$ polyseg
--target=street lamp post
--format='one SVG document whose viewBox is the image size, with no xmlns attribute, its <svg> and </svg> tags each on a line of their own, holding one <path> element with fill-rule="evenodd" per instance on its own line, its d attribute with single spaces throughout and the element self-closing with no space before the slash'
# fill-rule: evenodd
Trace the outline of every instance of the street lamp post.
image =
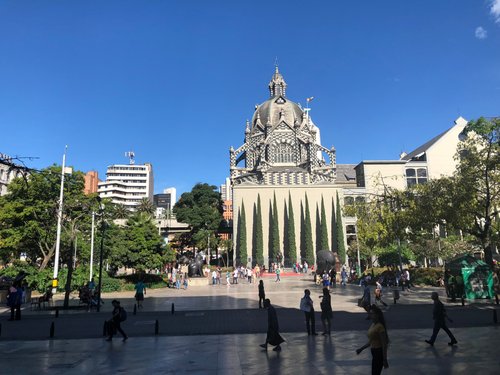
<svg viewBox="0 0 500 375">
<path fill-rule="evenodd" d="M 102 278 L 103 260 L 103 256 L 104 240 L 106 225 L 105 227 L 104 212 L 104 207 L 105 206 L 100 203 L 100 208 L 101 226 L 101 241 L 100 245 L 99 266 L 99 276 L 98 291 L 97 312 L 100 312 L 101 301 L 102 285 Z M 100 198 L 99 201 L 100 202 Z"/>
</svg>

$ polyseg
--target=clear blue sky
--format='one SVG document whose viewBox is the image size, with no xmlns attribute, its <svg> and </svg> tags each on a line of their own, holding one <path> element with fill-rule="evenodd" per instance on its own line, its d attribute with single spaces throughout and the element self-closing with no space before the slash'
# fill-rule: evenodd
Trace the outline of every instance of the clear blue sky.
<svg viewBox="0 0 500 375">
<path fill-rule="evenodd" d="M 68 163 L 81 171 L 96 169 L 103 179 L 107 165 L 128 162 L 123 153 L 134 149 L 138 163 L 151 162 L 154 168 L 156 193 L 172 185 L 181 193 L 189 190 L 197 181 L 219 185 L 229 173 L 228 149 L 242 144 L 246 120 L 252 117 L 254 105 L 268 99 L 267 85 L 273 73 L 275 57 L 288 84 L 287 97 L 304 105 L 306 97 L 313 96 L 311 116 L 320 128 L 323 146 L 336 146 L 338 163 L 357 163 L 364 159 L 395 159 L 402 150 L 410 151 L 452 125 L 459 115 L 469 119 L 500 114 L 500 0 L 336 1 L 203 1 L 146 1 L 8 1 L 0 0 L 0 152 L 16 156 L 35 156 L 40 158 L 25 163 L 38 169 L 61 161 L 64 145 L 68 144 Z"/>
</svg>

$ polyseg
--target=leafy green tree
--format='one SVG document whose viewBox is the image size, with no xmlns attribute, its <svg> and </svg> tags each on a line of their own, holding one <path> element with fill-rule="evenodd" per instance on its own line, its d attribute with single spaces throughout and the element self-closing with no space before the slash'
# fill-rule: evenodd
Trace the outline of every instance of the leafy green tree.
<svg viewBox="0 0 500 375">
<path fill-rule="evenodd" d="M 238 227 L 236 249 L 236 262 L 242 264 L 246 264 L 248 256 L 247 249 L 247 238 L 246 217 L 244 203 L 242 202 L 241 210 L 238 215 Z"/>
<path fill-rule="evenodd" d="M 337 191 L 336 201 L 337 201 L 336 224 L 337 224 L 336 228 L 336 232 L 338 255 L 342 264 L 345 264 L 346 260 L 346 250 L 344 240 L 344 229 L 342 221 L 342 212 L 341 210 L 339 197 Z"/>
<path fill-rule="evenodd" d="M 492 251 L 494 234 L 493 230 L 499 220 L 500 198 L 500 118 L 487 119 L 482 117 L 475 121 L 470 121 L 466 126 L 463 133 L 466 138 L 458 145 L 458 164 L 455 176 L 456 180 L 454 201 L 456 208 L 461 214 L 461 221 L 460 225 L 465 232 L 477 238 L 485 252 L 485 258 L 488 264 L 493 265 Z"/>
<path fill-rule="evenodd" d="M 305 258 L 309 265 L 311 265 L 315 263 L 312 228 L 311 223 L 311 218 L 308 199 L 307 194 L 305 196 L 305 202 L 304 225 L 303 224 L 304 231 L 304 236 L 303 238 L 304 242 Z"/>
<path fill-rule="evenodd" d="M 24 253 L 30 263 L 37 264 L 40 270 L 45 269 L 53 259 L 56 246 L 57 213 L 59 196 L 61 167 L 54 165 L 39 171 L 32 171 L 26 182 L 23 178 L 14 179 L 9 185 L 9 194 L 0 197 L 0 253 L 4 261 L 19 258 L 20 254 Z M 62 219 L 61 254 L 62 257 L 72 254 L 74 240 L 78 231 L 89 227 L 92 207 L 95 202 L 94 197 L 83 195 L 84 177 L 82 172 L 76 172 L 71 175 L 66 176 L 64 188 L 64 209 Z"/>
<path fill-rule="evenodd" d="M 287 238 L 288 236 L 287 244 L 287 248 L 285 248 L 285 258 L 289 258 L 290 262 L 294 262 L 297 253 L 295 233 L 295 223 L 293 207 L 291 198 L 291 194 L 289 192 L 288 205 L 287 230 Z"/>
<path fill-rule="evenodd" d="M 191 226 L 190 244 L 194 245 L 195 242 L 193 238 L 199 231 L 208 230 L 215 232 L 223 219 L 222 214 L 222 202 L 216 186 L 203 183 L 197 183 L 190 192 L 183 193 L 178 201 L 175 205 L 173 210 L 178 220 Z"/>
<path fill-rule="evenodd" d="M 260 195 L 258 195 L 257 200 L 257 204 L 254 204 L 253 237 L 253 245 L 252 254 L 253 262 L 259 264 L 264 264 L 263 253 L 263 232 L 262 217 L 261 202 Z"/>
<path fill-rule="evenodd" d="M 148 270 L 157 268 L 161 268 L 165 260 L 166 253 L 162 238 L 158 233 L 158 230 L 148 214 L 140 213 L 134 213 L 127 221 L 126 226 L 112 228 L 108 233 L 112 235 L 113 241 L 112 250 L 109 255 L 110 260 L 115 267 L 123 267 L 132 268 L 136 270 Z"/>
<path fill-rule="evenodd" d="M 321 199 L 321 219 L 320 240 L 320 246 L 321 250 L 330 250 L 329 243 L 328 232 L 326 216 L 324 201 L 323 196 Z"/>
</svg>

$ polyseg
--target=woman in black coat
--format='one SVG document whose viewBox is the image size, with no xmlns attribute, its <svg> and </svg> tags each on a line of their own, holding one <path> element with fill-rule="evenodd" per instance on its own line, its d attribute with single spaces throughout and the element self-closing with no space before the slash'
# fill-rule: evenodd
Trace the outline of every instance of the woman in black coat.
<svg viewBox="0 0 500 375">
<path fill-rule="evenodd" d="M 263 349 L 267 350 L 267 344 L 274 346 L 273 351 L 281 351 L 281 347 L 280 344 L 285 341 L 279 333 L 279 325 L 276 311 L 274 307 L 270 303 L 270 299 L 264 299 L 264 306 L 268 311 L 268 327 L 266 341 L 265 343 L 260 345 Z"/>
</svg>

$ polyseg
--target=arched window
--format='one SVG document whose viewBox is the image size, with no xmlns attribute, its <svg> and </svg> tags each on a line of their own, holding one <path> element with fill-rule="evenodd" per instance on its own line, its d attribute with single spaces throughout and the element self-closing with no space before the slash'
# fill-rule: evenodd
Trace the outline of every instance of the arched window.
<svg viewBox="0 0 500 375">
<path fill-rule="evenodd" d="M 276 163 L 293 163 L 293 149 L 291 145 L 287 143 L 278 143 L 274 148 L 274 159 Z"/>
</svg>

